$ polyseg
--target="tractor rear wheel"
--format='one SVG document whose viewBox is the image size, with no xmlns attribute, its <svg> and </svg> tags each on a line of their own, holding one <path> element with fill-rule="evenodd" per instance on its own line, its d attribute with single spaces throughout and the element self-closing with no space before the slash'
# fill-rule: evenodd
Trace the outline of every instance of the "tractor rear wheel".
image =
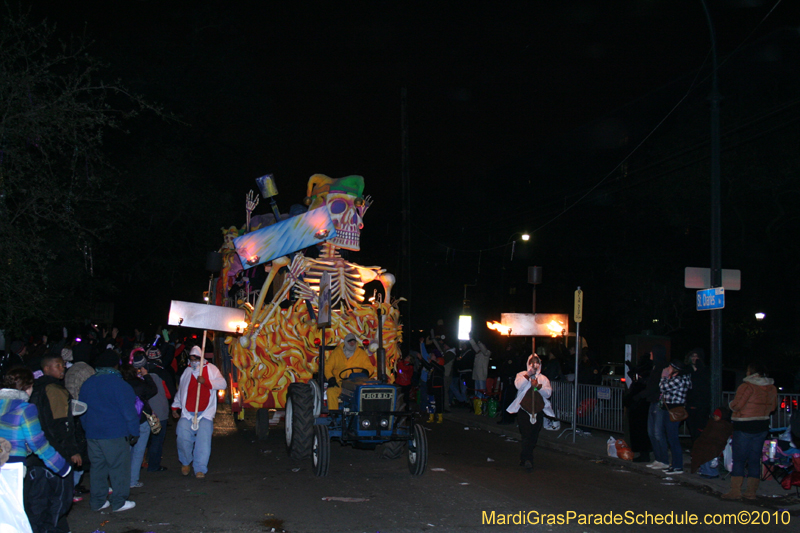
<svg viewBox="0 0 800 533">
<path fill-rule="evenodd" d="M 405 450 L 406 441 L 387 441 L 383 446 L 380 457 L 383 459 L 387 459 L 392 460 L 400 458 L 403 454 Z"/>
<path fill-rule="evenodd" d="M 286 406 L 285 427 L 285 433 L 287 450 L 291 458 L 295 460 L 307 459 L 311 454 L 312 441 L 314 432 L 314 418 L 313 414 L 314 402 L 313 390 L 307 383 L 291 383 L 288 389 Z"/>
<path fill-rule="evenodd" d="M 414 424 L 413 429 L 413 438 L 408 441 L 408 465 L 410 473 L 414 476 L 422 475 L 425 471 L 427 465 L 428 453 L 428 449 L 427 438 L 424 430 L 420 424 Z"/>
<path fill-rule="evenodd" d="M 327 476 L 330 463 L 330 443 L 328 427 L 324 425 L 314 425 L 314 433 L 312 451 L 312 463 L 315 476 L 320 477 Z"/>
</svg>

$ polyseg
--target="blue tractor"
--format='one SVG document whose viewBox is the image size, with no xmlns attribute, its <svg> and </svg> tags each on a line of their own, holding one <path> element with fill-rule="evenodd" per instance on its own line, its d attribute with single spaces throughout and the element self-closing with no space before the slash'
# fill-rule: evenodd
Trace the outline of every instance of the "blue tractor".
<svg viewBox="0 0 800 533">
<path fill-rule="evenodd" d="M 359 448 L 373 449 L 383 443 L 383 457 L 395 458 L 400 456 L 406 447 L 409 472 L 415 476 L 422 475 L 426 470 L 428 454 L 427 438 L 421 425 L 414 422 L 413 414 L 405 409 L 400 388 L 387 382 L 385 371 L 385 354 L 380 336 L 377 357 L 378 378 L 370 378 L 368 369 L 358 368 L 345 370 L 338 378 L 342 388 L 339 400 L 339 409 L 329 410 L 323 401 L 324 350 L 334 347 L 320 347 L 320 364 L 318 378 L 308 383 L 294 383 L 289 386 L 286 404 L 285 431 L 287 449 L 292 459 L 301 460 L 311 457 L 315 476 L 327 476 L 330 463 L 330 448 L 332 440 Z"/>
</svg>

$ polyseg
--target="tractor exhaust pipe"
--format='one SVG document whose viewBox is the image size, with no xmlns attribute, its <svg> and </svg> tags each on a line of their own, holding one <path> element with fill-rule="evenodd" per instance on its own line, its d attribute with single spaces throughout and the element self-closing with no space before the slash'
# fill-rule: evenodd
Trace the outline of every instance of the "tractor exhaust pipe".
<svg viewBox="0 0 800 533">
<path fill-rule="evenodd" d="M 378 378 L 381 383 L 387 383 L 387 378 L 385 364 L 385 350 L 383 346 L 383 322 L 382 317 L 383 315 L 381 307 L 378 305 L 376 309 L 378 322 L 378 349 L 376 355 L 376 359 L 378 370 Z"/>
</svg>

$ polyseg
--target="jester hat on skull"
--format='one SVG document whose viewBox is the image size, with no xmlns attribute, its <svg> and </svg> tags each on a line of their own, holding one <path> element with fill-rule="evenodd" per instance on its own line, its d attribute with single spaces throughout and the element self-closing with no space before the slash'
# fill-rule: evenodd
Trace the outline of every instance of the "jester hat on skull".
<svg viewBox="0 0 800 533">
<path fill-rule="evenodd" d="M 337 179 L 320 174 L 315 174 L 308 179 L 306 203 L 310 210 L 324 206 L 328 209 L 337 232 L 336 236 L 329 241 L 337 247 L 355 251 L 360 250 L 360 231 L 363 227 L 363 217 L 370 204 L 368 198 L 363 198 L 364 180 L 363 176 L 353 175 Z"/>
</svg>

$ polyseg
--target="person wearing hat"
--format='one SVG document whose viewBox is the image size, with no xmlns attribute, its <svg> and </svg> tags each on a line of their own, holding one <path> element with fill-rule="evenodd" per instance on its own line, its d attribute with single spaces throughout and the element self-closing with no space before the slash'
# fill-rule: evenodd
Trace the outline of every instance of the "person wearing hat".
<svg viewBox="0 0 800 533">
<path fill-rule="evenodd" d="M 686 372 L 683 362 L 675 360 L 662 370 L 659 386 L 661 393 L 662 408 L 667 411 L 663 417 L 664 430 L 672 458 L 670 467 L 663 471 L 669 475 L 683 474 L 683 453 L 679 437 L 679 430 L 680 422 L 675 422 L 670 419 L 668 410 L 685 406 L 687 393 L 692 386 L 691 375 Z"/>
<path fill-rule="evenodd" d="M 161 350 L 152 346 L 144 352 L 142 348 L 134 349 L 141 351 L 146 358 L 147 363 L 146 367 L 150 374 L 156 374 L 163 382 L 167 388 L 168 399 L 172 399 L 176 395 L 175 378 L 175 374 L 173 369 L 164 361 Z M 173 361 L 170 357 L 170 363 Z"/>
<path fill-rule="evenodd" d="M 133 367 L 140 369 L 139 374 L 147 373 L 148 378 L 154 382 L 158 391 L 156 395 L 148 400 L 153 413 L 158 417 L 162 430 L 157 433 L 149 435 L 147 470 L 151 472 L 167 471 L 167 467 L 161 465 L 163 447 L 170 410 L 170 401 L 173 396 L 166 384 L 159 373 L 163 368 L 157 365 L 153 359 L 147 359 L 144 352 L 139 352 L 134 356 Z M 173 383 L 172 391 L 176 390 Z"/>
<path fill-rule="evenodd" d="M 693 444 L 691 452 L 691 473 L 697 473 L 707 479 L 719 478 L 717 458 L 724 450 L 729 438 L 733 432 L 733 426 L 730 421 L 723 418 L 722 410 L 718 408 L 711 415 L 699 437 Z M 728 419 L 730 414 L 728 411 Z"/>
<path fill-rule="evenodd" d="M 120 368 L 120 372 L 125 382 L 131 386 L 140 402 L 136 403 L 142 407 L 139 416 L 139 422 L 138 439 L 131 451 L 131 471 L 130 488 L 140 488 L 144 485 L 139 479 L 144 456 L 151 433 L 150 426 L 148 421 L 147 414 L 154 414 L 149 401 L 158 394 L 157 385 L 144 367 L 146 360 L 142 352 L 136 352 L 133 356 L 133 364 L 123 363 Z"/>
<path fill-rule="evenodd" d="M 361 368 L 370 371 L 370 377 L 376 376 L 376 370 L 367 353 L 358 343 L 357 337 L 352 333 L 348 333 L 342 343 L 335 348 L 327 358 L 325 366 L 325 375 L 328 384 L 327 393 L 328 408 L 331 410 L 338 409 L 339 405 L 338 399 L 341 392 L 341 380 L 345 378 L 351 373 L 346 370 Z"/>
<path fill-rule="evenodd" d="M 95 374 L 86 379 L 80 390 L 80 401 L 86 403 L 88 408 L 81 421 L 87 437 L 89 459 L 91 464 L 90 477 L 90 508 L 96 511 L 110 508 L 114 511 L 125 511 L 135 507 L 135 503 L 127 500 L 130 493 L 131 467 L 131 447 L 138 441 L 139 429 L 139 415 L 136 408 L 136 396 L 132 387 L 124 381 L 118 369 L 121 355 L 111 349 L 107 349 L 97 357 Z M 109 480 L 113 493 L 109 494 Z"/>
<path fill-rule="evenodd" d="M 189 365 L 181 376 L 177 392 L 172 405 L 173 418 L 180 418 L 177 427 L 177 443 L 179 459 L 182 465 L 181 472 L 185 477 L 194 469 L 196 478 L 203 479 L 207 475 L 213 430 L 213 421 L 216 414 L 217 400 L 215 391 L 225 389 L 228 384 L 217 367 L 211 363 L 201 364 L 201 347 L 195 346 L 190 350 Z M 196 429 L 193 428 L 196 416 Z"/>
<path fill-rule="evenodd" d="M 521 437 L 520 465 L 529 471 L 533 469 L 533 452 L 537 444 L 539 435 L 543 426 L 544 416 L 556 417 L 549 399 L 552 393 L 552 389 L 549 379 L 541 373 L 541 359 L 534 353 L 528 357 L 525 371 L 519 372 L 516 376 L 514 384 L 518 394 L 506 410 L 509 414 L 517 414 L 516 418 Z M 542 400 L 539 404 L 537 400 Z"/>
<path fill-rule="evenodd" d="M 83 384 L 95 371 L 91 366 L 84 362 L 77 362 L 66 369 L 64 380 L 64 386 L 69 392 L 72 398 L 79 401 L 80 389 Z M 79 441 L 79 447 L 81 450 L 83 464 L 80 468 L 74 469 L 74 492 L 75 496 L 80 496 L 89 492 L 81 483 L 82 477 L 89 469 L 88 451 L 85 433 L 81 420 L 82 416 L 76 415 L 75 419 L 76 437 Z"/>
</svg>

